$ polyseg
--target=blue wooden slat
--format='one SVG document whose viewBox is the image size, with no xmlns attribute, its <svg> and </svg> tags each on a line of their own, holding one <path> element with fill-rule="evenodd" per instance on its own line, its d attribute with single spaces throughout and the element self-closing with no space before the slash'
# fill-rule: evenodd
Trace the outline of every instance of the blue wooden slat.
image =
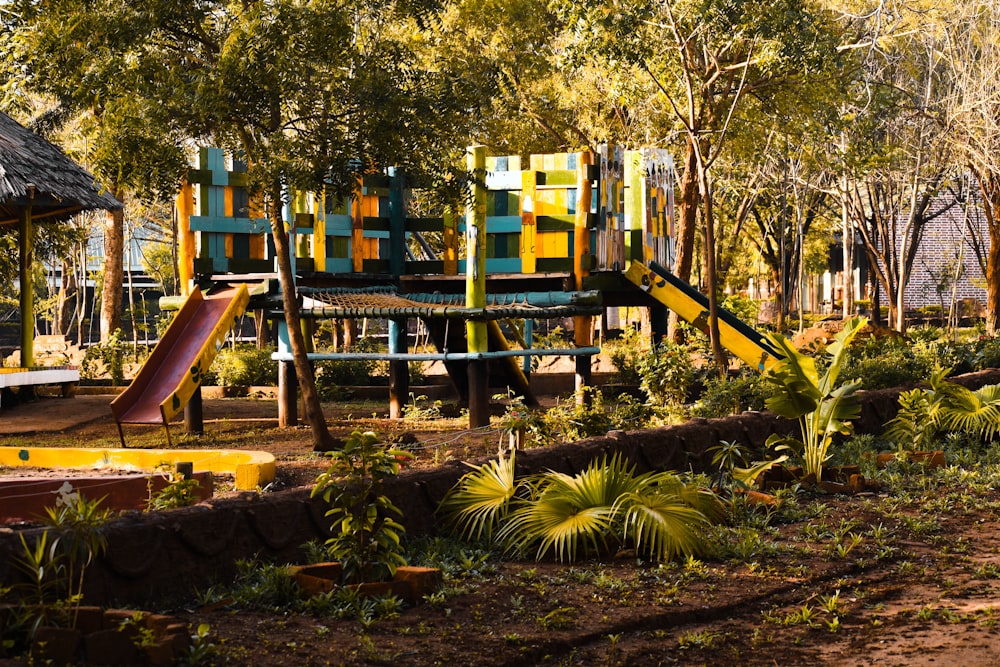
<svg viewBox="0 0 1000 667">
<path fill-rule="evenodd" d="M 349 273 L 353 272 L 353 268 L 352 259 L 348 258 L 326 258 L 326 272 L 333 273 Z"/>
<path fill-rule="evenodd" d="M 487 273 L 520 273 L 522 268 L 522 264 L 521 260 L 518 256 L 517 258 L 486 258 L 486 269 Z"/>
<path fill-rule="evenodd" d="M 263 218 L 252 219 L 246 218 L 236 218 L 220 216 L 190 216 L 190 226 L 192 231 L 223 233 L 233 233 L 256 234 L 265 233 L 270 230 L 269 222 Z"/>
<path fill-rule="evenodd" d="M 352 230 L 352 220 L 350 215 L 329 214 L 326 216 L 325 227 L 328 234 L 332 234 L 335 232 L 345 232 L 349 235 Z"/>
</svg>

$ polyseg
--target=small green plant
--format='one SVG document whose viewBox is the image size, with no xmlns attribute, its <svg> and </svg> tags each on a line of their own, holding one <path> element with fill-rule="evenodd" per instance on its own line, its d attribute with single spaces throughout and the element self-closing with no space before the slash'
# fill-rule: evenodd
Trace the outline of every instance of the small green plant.
<svg viewBox="0 0 1000 667">
<path fill-rule="evenodd" d="M 410 402 L 403 407 L 403 418 L 409 420 L 418 421 L 439 419 L 442 415 L 441 411 L 442 403 L 440 400 L 430 401 L 425 395 L 417 396 L 411 392 L 410 395 Z"/>
<path fill-rule="evenodd" d="M 381 445 L 375 433 L 355 430 L 345 441 L 343 449 L 330 453 L 331 463 L 327 470 L 318 477 L 312 493 L 312 497 L 322 497 L 329 507 L 326 516 L 331 520 L 334 535 L 325 542 L 331 558 L 341 561 L 344 583 L 358 583 L 391 579 L 397 567 L 406 564 L 401 537 L 405 530 L 397 519 L 403 515 L 384 493 L 385 481 L 399 475 L 400 461 L 412 458 L 411 454 Z"/>
<path fill-rule="evenodd" d="M 709 630 L 694 632 L 696 631 L 682 633 L 678 639 L 678 647 L 682 650 L 686 650 L 694 648 L 701 649 L 712 649 L 715 645 L 717 635 Z"/>
<path fill-rule="evenodd" d="M 767 445 L 788 451 L 802 459 L 805 473 L 819 482 L 835 436 L 839 434 L 848 435 L 853 431 L 851 421 L 860 415 L 860 408 L 856 395 L 860 383 L 852 382 L 838 385 L 839 374 L 849 345 L 856 335 L 868 322 L 864 319 L 855 318 L 846 323 L 843 330 L 834 336 L 834 342 L 827 347 L 828 362 L 824 371 L 820 372 L 814 359 L 799 352 L 781 334 L 770 334 L 769 338 L 785 357 L 770 368 L 766 377 L 778 390 L 777 394 L 767 400 L 767 407 L 779 415 L 799 422 L 801 439 L 774 434 L 768 438 Z"/>
<path fill-rule="evenodd" d="M 644 556 L 658 561 L 699 552 L 703 546 L 703 528 L 721 515 L 721 504 L 715 495 L 667 471 L 635 475 L 635 469 L 618 454 L 593 461 L 585 470 L 574 476 L 550 471 L 515 480 L 514 475 L 514 452 L 508 457 L 501 456 L 466 474 L 446 496 L 439 509 L 463 534 L 473 538 L 492 537 L 506 550 L 523 554 L 534 550 L 538 560 L 550 553 L 561 561 L 573 561 L 582 553 L 608 554 L 627 544 Z"/>
<path fill-rule="evenodd" d="M 127 631 L 132 638 L 132 641 L 138 649 L 142 650 L 156 645 L 156 636 L 154 630 L 146 626 L 144 613 L 140 611 L 136 611 L 129 617 L 121 621 L 119 625 L 118 630 L 123 632 Z"/>
<path fill-rule="evenodd" d="M 640 368 L 640 362 L 644 349 L 648 348 L 648 344 L 644 340 L 639 330 L 629 325 L 622 332 L 619 338 L 608 341 L 605 346 L 608 352 L 610 361 L 614 368 L 613 382 L 619 384 L 638 385 L 641 379 Z"/>
<path fill-rule="evenodd" d="M 157 511 L 191 506 L 199 501 L 197 493 L 200 483 L 195 477 L 188 478 L 168 471 L 167 476 L 167 485 L 157 493 L 151 493 L 147 506 L 148 511 Z"/>
<path fill-rule="evenodd" d="M 216 645 L 209 640 L 210 630 L 210 625 L 203 623 L 198 625 L 195 632 L 191 636 L 190 648 L 186 658 L 186 662 L 193 667 L 197 667 L 200 665 L 208 664 L 215 656 L 217 652 Z"/>
</svg>

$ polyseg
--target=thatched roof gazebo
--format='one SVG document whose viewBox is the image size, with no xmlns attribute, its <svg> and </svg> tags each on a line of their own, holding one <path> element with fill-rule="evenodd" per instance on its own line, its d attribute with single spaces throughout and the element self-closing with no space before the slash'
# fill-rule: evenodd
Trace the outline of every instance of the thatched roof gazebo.
<svg viewBox="0 0 1000 667">
<path fill-rule="evenodd" d="M 81 211 L 98 209 L 117 210 L 122 208 L 122 203 L 109 194 L 101 191 L 93 176 L 70 159 L 57 147 L 29 130 L 5 114 L 0 113 L 0 227 L 17 225 L 19 234 L 20 299 L 21 314 L 21 353 L 22 365 L 31 366 L 33 358 L 33 294 L 31 272 L 35 224 L 65 221 Z"/>
</svg>

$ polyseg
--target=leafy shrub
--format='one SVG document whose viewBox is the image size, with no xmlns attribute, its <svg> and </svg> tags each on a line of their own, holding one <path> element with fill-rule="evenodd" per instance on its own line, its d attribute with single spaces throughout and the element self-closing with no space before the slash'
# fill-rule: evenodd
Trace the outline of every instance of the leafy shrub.
<svg viewBox="0 0 1000 667">
<path fill-rule="evenodd" d="M 639 367 L 644 349 L 648 347 L 642 339 L 642 334 L 635 328 L 630 326 L 625 328 L 619 338 L 608 341 L 604 346 L 608 353 L 610 361 L 615 369 L 613 376 L 613 382 L 619 384 L 638 385 L 641 379 Z"/>
<path fill-rule="evenodd" d="M 544 431 L 562 442 L 574 442 L 588 437 L 604 435 L 612 428 L 613 422 L 610 416 L 605 412 L 602 395 L 591 388 L 584 388 L 584 391 L 590 394 L 591 402 L 581 404 L 574 400 L 560 403 L 548 410 L 544 416 L 545 426 Z"/>
<path fill-rule="evenodd" d="M 644 354 L 639 361 L 638 368 L 641 379 L 640 386 L 646 393 L 651 403 L 663 406 L 683 404 L 687 398 L 694 374 L 689 348 L 669 341 L 665 341 Z"/>
<path fill-rule="evenodd" d="M 707 418 L 723 417 L 740 413 L 749 410 L 764 411 L 766 400 L 775 394 L 775 390 L 759 372 L 743 369 L 737 376 L 721 378 L 716 373 L 704 377 L 705 388 L 702 394 L 691 410 L 693 416 Z"/>
<path fill-rule="evenodd" d="M 886 339 L 869 339 L 860 344 L 854 345 L 848 350 L 841 373 L 846 377 L 864 379 L 865 388 L 870 390 L 903 386 L 924 380 L 928 377 L 935 363 L 933 356 L 926 349 L 912 346 L 900 339 L 884 338 Z"/>
<path fill-rule="evenodd" d="M 117 329 L 111 333 L 106 341 L 89 346 L 85 352 L 81 369 L 81 377 L 88 379 L 98 379 L 103 376 L 108 376 L 115 387 L 124 384 L 125 370 L 125 362 L 131 352 L 131 346 L 125 337 L 121 329 Z"/>
<path fill-rule="evenodd" d="M 234 347 L 224 347 L 216 357 L 209 372 L 205 374 L 205 383 L 221 386 L 273 386 L 277 385 L 278 364 L 271 359 L 272 349 L 259 349 L 251 344 L 239 344 Z"/>
<path fill-rule="evenodd" d="M 343 387 L 354 386 L 384 385 L 388 383 L 388 363 L 365 359 L 339 361 L 325 360 L 316 362 L 314 366 L 316 387 L 322 399 L 329 400 L 343 396 Z M 377 340 L 371 337 L 362 337 L 352 350 L 361 353 L 379 352 Z"/>
</svg>

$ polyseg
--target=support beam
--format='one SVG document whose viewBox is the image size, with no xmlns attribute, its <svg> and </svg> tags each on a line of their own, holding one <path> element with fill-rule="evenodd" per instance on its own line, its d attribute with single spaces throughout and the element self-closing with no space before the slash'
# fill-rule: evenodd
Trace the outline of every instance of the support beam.
<svg viewBox="0 0 1000 667">
<path fill-rule="evenodd" d="M 466 308 L 486 308 L 486 196 L 485 181 L 486 149 L 483 145 L 470 148 L 467 154 L 467 167 L 473 174 L 471 196 L 467 207 L 466 222 L 467 235 Z M 484 361 L 471 361 L 468 367 L 469 391 L 469 428 L 489 426 L 488 364 Z M 470 321 L 466 324 L 468 353 L 484 353 L 488 351 L 488 337 L 487 326 L 484 321 Z"/>
<path fill-rule="evenodd" d="M 204 433 L 204 428 L 203 405 L 201 384 L 195 390 L 184 409 L 184 421 L 186 433 L 190 435 L 200 435 Z"/>
<path fill-rule="evenodd" d="M 394 419 L 399 419 L 403 417 L 403 412 L 409 393 L 409 379 L 408 362 L 404 360 L 394 360 L 389 362 L 389 418 Z M 407 320 L 389 319 L 388 340 L 390 354 L 405 354 L 407 349 Z"/>
<path fill-rule="evenodd" d="M 21 326 L 20 336 L 21 354 L 21 366 L 30 367 L 34 365 L 33 349 L 34 333 L 34 307 L 32 269 L 33 259 L 34 227 L 32 217 L 32 206 L 30 202 L 22 209 L 19 221 L 19 270 Z"/>
</svg>

